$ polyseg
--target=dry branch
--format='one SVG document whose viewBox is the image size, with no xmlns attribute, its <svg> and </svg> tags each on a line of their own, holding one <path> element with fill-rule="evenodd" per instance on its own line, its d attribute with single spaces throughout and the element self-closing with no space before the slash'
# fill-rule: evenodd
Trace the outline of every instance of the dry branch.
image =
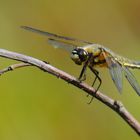
<svg viewBox="0 0 140 140">
<path fill-rule="evenodd" d="M 81 82 L 76 78 L 72 76 L 67 73 L 56 68 L 47 63 L 35 58 L 21 54 L 9 51 L 2 49 L 0 49 L 0 57 L 3 57 L 16 60 L 18 61 L 25 62 L 23 63 L 15 64 L 8 67 L 0 71 L 0 74 L 2 74 L 11 70 L 13 70 L 17 68 L 28 66 L 32 65 L 37 67 L 44 71 L 45 71 L 66 81 L 86 92 L 100 101 L 113 110 L 125 120 L 138 135 L 140 135 L 140 123 L 131 115 L 120 101 L 118 101 L 114 100 L 100 92 L 95 93 L 95 89 L 94 89 L 90 86 L 83 82 Z"/>
<path fill-rule="evenodd" d="M 14 64 L 7 67 L 1 70 L 0 71 L 0 75 L 1 75 L 7 72 L 12 71 L 18 68 L 26 67 L 27 66 L 31 66 L 31 64 L 27 63 L 17 63 L 19 64 Z"/>
</svg>

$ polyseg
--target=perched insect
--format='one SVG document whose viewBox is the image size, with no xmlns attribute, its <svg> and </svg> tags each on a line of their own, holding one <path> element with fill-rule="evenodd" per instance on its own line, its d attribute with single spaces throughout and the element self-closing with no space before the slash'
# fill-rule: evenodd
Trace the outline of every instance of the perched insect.
<svg viewBox="0 0 140 140">
<path fill-rule="evenodd" d="M 134 76 L 129 69 L 130 68 L 135 69 L 133 68 L 140 69 L 140 62 L 135 61 L 131 60 L 128 59 L 116 54 L 107 48 L 101 45 L 92 43 L 86 41 L 73 38 L 61 36 L 51 33 L 42 31 L 31 27 L 23 26 L 21 27 L 25 29 L 34 32 L 44 35 L 48 37 L 48 43 L 53 46 L 57 48 L 63 48 L 70 52 L 71 54 L 71 58 L 75 63 L 79 65 L 83 65 L 79 78 L 81 81 L 86 79 L 86 70 L 87 66 L 95 75 L 95 78 L 92 85 L 93 86 L 98 79 L 99 83 L 99 84 L 97 88 L 96 87 L 96 92 L 97 92 L 101 85 L 102 81 L 100 77 L 99 76 L 99 72 L 94 68 L 99 67 L 106 67 L 109 69 L 111 77 L 119 92 L 121 93 L 122 89 L 122 78 L 123 74 L 139 96 L 140 94 L 140 87 L 137 81 Z M 78 43 L 85 44 L 81 46 L 76 44 L 78 44 Z"/>
</svg>

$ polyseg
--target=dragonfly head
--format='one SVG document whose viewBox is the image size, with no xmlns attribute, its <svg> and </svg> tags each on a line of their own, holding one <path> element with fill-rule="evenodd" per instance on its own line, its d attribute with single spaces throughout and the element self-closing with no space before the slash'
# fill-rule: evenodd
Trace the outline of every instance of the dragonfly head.
<svg viewBox="0 0 140 140">
<path fill-rule="evenodd" d="M 74 49 L 71 54 L 71 58 L 76 64 L 80 65 L 87 60 L 88 56 L 88 52 L 83 49 L 79 47 L 78 47 Z"/>
</svg>

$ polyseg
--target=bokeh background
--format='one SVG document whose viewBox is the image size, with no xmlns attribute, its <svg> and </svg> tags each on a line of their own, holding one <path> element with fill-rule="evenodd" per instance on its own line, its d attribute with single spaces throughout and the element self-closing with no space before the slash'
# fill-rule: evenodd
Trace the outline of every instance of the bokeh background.
<svg viewBox="0 0 140 140">
<path fill-rule="evenodd" d="M 104 45 L 123 56 L 140 61 L 140 0 L 69 0 L 39 0 L 0 0 L 0 47 L 9 50 L 18 52 L 38 58 L 49 62 L 53 65 L 77 77 L 78 77 L 81 69 L 81 67 L 76 65 L 70 60 L 69 55 L 65 51 L 53 48 L 47 44 L 45 37 L 24 30 L 19 27 L 22 25 L 26 25 L 63 35 L 83 39 Z M 86 98 L 86 93 L 67 83 L 49 74 L 45 73 L 34 67 L 29 67 L 16 70 L 8 73 L 0 77 L 0 140 L 90 140 L 94 139 L 99 140 L 116 140 L 129 139 L 138 140 L 139 138 L 135 132 L 115 113 L 107 107 L 95 99 L 90 105 L 86 103 L 90 101 L 90 97 Z M 114 99 L 122 101 L 128 110 L 140 121 L 140 97 L 137 96 L 135 92 L 125 79 L 123 83 L 123 94 L 119 94 L 111 79 L 107 69 L 99 69 L 103 82 L 100 90 L 107 95 Z M 0 58 L 0 69 L 16 62 L 14 61 Z M 132 70 L 140 84 L 140 70 Z M 86 82 L 91 84 L 93 77 L 92 73 L 88 70 L 88 78 Z"/>
</svg>

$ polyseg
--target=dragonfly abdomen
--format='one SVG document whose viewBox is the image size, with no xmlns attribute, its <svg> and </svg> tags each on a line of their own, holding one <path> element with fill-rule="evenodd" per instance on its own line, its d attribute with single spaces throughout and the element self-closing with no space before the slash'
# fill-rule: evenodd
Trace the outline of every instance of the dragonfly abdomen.
<svg viewBox="0 0 140 140">
<path fill-rule="evenodd" d="M 140 69 L 140 62 L 133 61 L 131 62 L 127 62 L 129 63 L 125 62 L 124 65 L 125 66 L 129 67 L 133 69 L 137 68 L 135 69 Z"/>
<path fill-rule="evenodd" d="M 131 60 L 127 58 L 125 58 L 121 56 L 117 55 L 118 56 L 114 57 L 116 61 L 122 65 L 123 66 L 128 67 L 134 69 L 140 69 L 140 62 L 138 61 Z"/>
</svg>

